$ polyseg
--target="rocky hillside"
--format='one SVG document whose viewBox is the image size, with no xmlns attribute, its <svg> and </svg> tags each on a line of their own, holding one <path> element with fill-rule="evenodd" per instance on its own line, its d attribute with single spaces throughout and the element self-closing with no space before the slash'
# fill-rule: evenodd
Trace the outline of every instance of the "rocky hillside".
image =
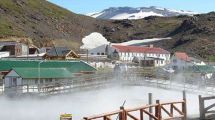
<svg viewBox="0 0 215 120">
<path fill-rule="evenodd" d="M 11 36 L 23 36 L 30 37 L 34 40 L 35 44 L 42 46 L 43 45 L 49 44 L 51 40 L 58 40 L 57 43 L 61 43 L 61 39 L 63 41 L 68 40 L 70 45 L 74 47 L 80 44 L 80 41 L 83 36 L 90 33 L 95 30 L 95 23 L 101 24 L 97 20 L 87 17 L 75 14 L 59 7 L 44 0 L 0 0 L 0 37 Z"/>
<path fill-rule="evenodd" d="M 99 32 L 103 34 L 107 39 L 113 42 L 122 42 L 134 39 L 140 39 L 158 37 L 171 37 L 174 39 L 158 42 L 154 44 L 157 46 L 163 47 L 173 52 L 179 50 L 187 52 L 193 56 L 204 58 L 208 58 L 215 55 L 215 40 L 214 42 L 215 33 L 215 13 L 211 13 L 202 15 L 189 16 L 167 17 L 147 17 L 143 19 L 137 20 L 99 20 L 89 17 L 73 13 L 55 5 L 50 3 L 45 0 L 0 0 L 0 37 L 3 38 L 9 36 L 20 36 L 31 37 L 35 45 L 42 46 L 49 46 L 53 42 L 58 45 L 66 45 L 66 46 L 78 49 L 81 44 L 81 39 L 92 32 Z"/>
</svg>

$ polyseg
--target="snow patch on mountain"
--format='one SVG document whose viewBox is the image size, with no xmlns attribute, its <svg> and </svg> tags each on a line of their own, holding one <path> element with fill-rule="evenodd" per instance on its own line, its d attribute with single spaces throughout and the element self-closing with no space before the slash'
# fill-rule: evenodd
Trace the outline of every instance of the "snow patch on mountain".
<svg viewBox="0 0 215 120">
<path fill-rule="evenodd" d="M 104 13 L 102 12 L 95 12 L 86 14 L 87 16 L 91 16 L 95 18 L 96 18 Z"/>
<path fill-rule="evenodd" d="M 141 19 L 150 16 L 159 16 L 168 17 L 182 15 L 186 15 L 191 16 L 199 13 L 196 12 L 180 10 L 169 9 L 158 7 L 152 6 L 150 7 L 141 7 L 137 8 L 127 7 L 112 7 L 104 10 L 100 12 L 98 12 L 91 14 L 86 14 L 89 16 L 100 19 Z"/>
<path fill-rule="evenodd" d="M 171 37 L 163 38 L 155 38 L 149 39 L 135 40 L 131 40 L 126 42 L 120 43 L 112 43 L 107 40 L 102 34 L 95 32 L 94 32 L 89 35 L 84 37 L 82 40 L 83 45 L 79 48 L 83 49 L 87 49 L 89 50 L 105 44 L 107 45 L 111 43 L 113 45 L 143 45 L 147 43 L 151 43 L 163 40 L 167 40 L 172 39 Z"/>
<path fill-rule="evenodd" d="M 171 9 L 167 9 L 168 11 L 182 14 L 187 14 L 190 15 L 188 14 L 192 15 L 197 14 L 199 13 L 191 11 L 177 10 Z"/>
<path fill-rule="evenodd" d="M 119 43 L 114 43 L 112 44 L 121 45 L 135 45 L 147 43 L 151 43 L 163 40 L 169 40 L 173 38 L 169 37 L 166 37 L 168 38 L 154 38 L 150 39 L 136 40 L 132 40 L 127 42 Z"/>
<path fill-rule="evenodd" d="M 150 16 L 164 16 L 162 14 L 158 14 L 152 11 L 148 12 L 139 11 L 141 12 L 137 13 L 133 13 L 131 14 L 125 13 L 119 14 L 109 19 L 112 19 L 119 20 L 124 19 L 140 19 Z"/>
</svg>

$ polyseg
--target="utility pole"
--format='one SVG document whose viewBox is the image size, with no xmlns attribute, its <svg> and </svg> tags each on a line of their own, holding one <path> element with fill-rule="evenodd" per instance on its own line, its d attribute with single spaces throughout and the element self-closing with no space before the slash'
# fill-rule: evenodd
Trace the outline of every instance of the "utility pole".
<svg viewBox="0 0 215 120">
<path fill-rule="evenodd" d="M 29 53 L 29 42 L 27 38 L 27 59 L 28 61 Z"/>
<path fill-rule="evenodd" d="M 58 56 L 58 54 L 56 48 L 54 44 L 54 41 L 53 43 L 53 47 L 55 51 L 57 58 Z"/>
<path fill-rule="evenodd" d="M 148 93 L 148 104 L 151 105 L 152 103 L 152 98 L 153 100 L 152 96 L 152 93 Z M 149 108 L 149 113 L 153 113 L 152 107 Z M 149 120 L 152 120 L 152 117 L 149 117 Z"/>
<path fill-rule="evenodd" d="M 88 56 L 89 52 L 88 54 L 88 48 L 87 51 L 87 64 L 88 62 Z"/>
</svg>

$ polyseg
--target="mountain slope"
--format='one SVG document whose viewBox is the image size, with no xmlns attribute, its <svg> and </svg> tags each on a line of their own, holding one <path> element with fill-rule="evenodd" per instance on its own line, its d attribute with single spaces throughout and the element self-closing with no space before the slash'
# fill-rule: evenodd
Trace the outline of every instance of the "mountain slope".
<svg viewBox="0 0 215 120">
<path fill-rule="evenodd" d="M 47 43 L 53 39 L 64 39 L 73 41 L 73 43 L 78 44 L 80 43 L 80 39 L 82 38 L 84 34 L 89 34 L 95 28 L 92 24 L 97 23 L 97 20 L 91 18 L 76 14 L 61 8 L 44 0 L 0 0 L 0 15 L 1 13 L 0 22 L 0 37 L 9 36 L 27 36 L 33 38 L 34 42 L 38 45 L 42 46 L 43 43 Z M 82 22 L 80 25 L 80 20 Z"/>
<path fill-rule="evenodd" d="M 182 15 L 186 15 L 191 16 L 198 13 L 189 11 L 177 10 L 173 10 L 164 8 L 154 7 L 156 6 L 152 6 L 150 7 L 142 7 L 138 8 L 126 7 L 112 7 L 104 10 L 100 12 L 87 14 L 89 16 L 100 19 L 116 19 L 120 20 L 125 19 L 140 19 L 151 16 L 159 16 L 168 17 Z"/>
<path fill-rule="evenodd" d="M 38 46 L 51 46 L 53 41 L 57 45 L 63 45 L 78 50 L 81 44 L 81 40 L 84 36 L 88 35 L 93 32 L 99 32 L 105 36 L 109 41 L 114 42 L 123 42 L 135 39 L 157 38 L 168 37 L 172 37 L 172 40 L 167 40 L 154 43 L 156 47 L 157 46 L 162 47 L 172 52 L 177 50 L 184 51 L 193 56 L 204 58 L 208 58 L 215 55 L 215 28 L 215 13 L 204 14 L 200 15 L 190 16 L 161 17 L 147 17 L 143 19 L 135 20 L 104 20 L 96 19 L 86 16 L 76 14 L 50 3 L 44 0 L 0 0 L 0 38 L 11 36 L 24 36 L 32 38 L 33 42 Z"/>
</svg>

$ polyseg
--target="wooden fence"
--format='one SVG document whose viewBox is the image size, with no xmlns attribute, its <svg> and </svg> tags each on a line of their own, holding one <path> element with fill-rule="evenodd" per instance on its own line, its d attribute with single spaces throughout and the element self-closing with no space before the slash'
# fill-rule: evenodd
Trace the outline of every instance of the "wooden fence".
<svg viewBox="0 0 215 120">
<path fill-rule="evenodd" d="M 34 93 L 44 95 L 48 95 L 62 93 L 69 92 L 73 89 L 78 88 L 83 88 L 97 86 L 102 86 L 106 84 L 104 83 L 109 83 L 113 77 L 112 73 L 108 74 L 105 74 L 102 73 L 98 74 L 91 74 L 79 76 L 75 77 L 75 78 L 64 81 L 60 81 L 56 82 L 39 84 L 24 84 L 11 87 L 4 87 L 4 89 L 3 93 L 6 94 L 15 94 L 30 93 Z"/>
<path fill-rule="evenodd" d="M 215 103 L 212 104 L 206 107 L 205 106 L 205 101 L 211 100 L 215 100 L 215 96 L 205 97 L 201 97 L 203 96 L 199 95 L 199 104 L 200 118 L 202 120 L 207 118 L 207 114 L 215 114 L 215 111 L 214 110 L 210 110 L 210 109 L 215 108 Z"/>
<path fill-rule="evenodd" d="M 179 101 L 170 102 L 166 103 L 160 103 L 160 101 L 158 100 L 156 100 L 156 104 L 147 105 L 140 107 L 129 109 L 125 109 L 124 107 L 120 107 L 120 110 L 115 111 L 108 113 L 106 113 L 99 115 L 87 117 L 82 118 L 85 120 L 110 120 L 114 119 L 125 120 L 143 120 L 146 118 L 157 120 L 172 120 L 177 119 L 186 120 L 187 115 L 186 104 L 186 99 L 185 92 L 183 92 L 183 100 Z M 151 109 L 152 111 L 149 110 Z M 152 112 L 153 111 L 155 112 Z"/>
</svg>

